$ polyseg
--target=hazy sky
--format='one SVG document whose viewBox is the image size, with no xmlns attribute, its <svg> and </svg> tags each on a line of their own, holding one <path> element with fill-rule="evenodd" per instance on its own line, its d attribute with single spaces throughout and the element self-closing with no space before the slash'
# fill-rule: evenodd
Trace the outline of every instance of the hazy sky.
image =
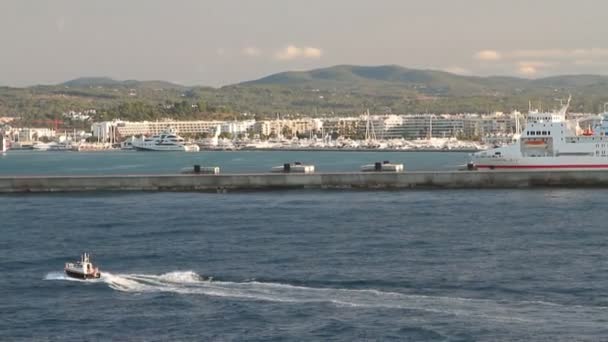
<svg viewBox="0 0 608 342">
<path fill-rule="evenodd" d="M 107 76 L 119 79 L 161 79 L 189 85 L 222 85 L 256 78 L 279 71 L 308 69 L 339 64 L 356 64 L 369 65 L 396 64 L 408 67 L 440 69 L 464 74 L 483 75 L 495 74 L 534 77 L 567 73 L 608 73 L 608 0 L 349 0 L 104 0 L 0 0 L 0 84 L 17 86 L 56 83 L 82 76 Z"/>
</svg>

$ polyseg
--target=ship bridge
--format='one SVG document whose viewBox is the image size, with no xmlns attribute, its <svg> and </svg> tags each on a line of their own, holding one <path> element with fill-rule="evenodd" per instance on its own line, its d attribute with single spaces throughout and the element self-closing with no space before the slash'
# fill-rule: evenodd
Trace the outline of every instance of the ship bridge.
<svg viewBox="0 0 608 342">
<path fill-rule="evenodd" d="M 565 121 L 565 114 L 561 113 L 561 111 L 556 113 L 543 113 L 536 111 L 530 111 L 527 118 L 527 123 L 559 123 Z"/>
</svg>

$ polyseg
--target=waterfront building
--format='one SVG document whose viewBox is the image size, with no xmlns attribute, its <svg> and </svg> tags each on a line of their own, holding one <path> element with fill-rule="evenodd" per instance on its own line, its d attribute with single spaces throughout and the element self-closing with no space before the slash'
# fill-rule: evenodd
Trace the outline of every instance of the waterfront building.
<svg viewBox="0 0 608 342">
<path fill-rule="evenodd" d="M 301 119 L 282 119 L 258 121 L 251 125 L 251 129 L 253 133 L 265 136 L 281 136 L 286 134 L 291 135 L 306 135 L 311 133 L 320 131 L 324 125 L 324 121 L 319 119 L 307 118 Z"/>
<path fill-rule="evenodd" d="M 235 136 L 240 134 L 247 133 L 256 124 L 256 120 L 247 120 L 243 121 L 233 121 L 223 122 L 220 126 L 220 131 L 223 133 L 229 133 Z"/>
<path fill-rule="evenodd" d="M 56 133 L 54 130 L 47 128 L 22 128 L 17 131 L 16 141 L 22 142 L 26 142 L 37 141 L 43 137 L 50 138 L 55 137 Z"/>
<path fill-rule="evenodd" d="M 176 121 L 172 120 L 156 121 L 128 122 L 130 121 L 113 120 L 104 122 L 92 123 L 91 129 L 94 137 L 98 137 L 100 141 L 109 141 L 113 142 L 130 136 L 147 135 L 158 135 L 169 127 L 181 135 L 192 134 L 199 134 L 204 133 L 211 134 L 215 132 L 218 126 L 222 127 L 226 123 L 223 121 Z M 224 126 L 235 129 L 241 127 L 237 125 L 235 126 Z"/>
<path fill-rule="evenodd" d="M 309 136 L 315 134 L 331 135 L 334 139 L 340 136 L 355 139 L 406 139 L 410 140 L 434 138 L 463 137 L 471 139 L 480 139 L 485 136 L 499 136 L 503 134 L 514 134 L 518 132 L 518 122 L 525 118 L 517 111 L 507 114 L 499 112 L 487 115 L 471 114 L 364 115 L 349 117 L 282 119 L 257 121 L 253 120 L 237 121 L 176 121 L 170 120 L 133 122 L 117 120 L 93 123 L 91 129 L 94 137 L 106 142 L 117 142 L 127 137 L 142 135 L 155 135 L 170 127 L 181 135 L 214 134 L 218 132 L 229 133 L 234 136 L 244 133 L 250 133 L 265 137 L 278 137 Z"/>
</svg>

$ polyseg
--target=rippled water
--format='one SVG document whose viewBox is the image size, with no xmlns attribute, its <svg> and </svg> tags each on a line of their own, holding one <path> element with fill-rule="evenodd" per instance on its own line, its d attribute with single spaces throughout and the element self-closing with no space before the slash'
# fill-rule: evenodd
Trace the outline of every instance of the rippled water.
<svg viewBox="0 0 608 342">
<path fill-rule="evenodd" d="M 602 341 L 608 336 L 608 232 L 606 228 L 608 192 L 601 190 L 567 190 L 475 190 L 383 192 L 301 191 L 229 194 L 161 193 L 27 195 L 0 196 L 2 235 L 0 242 L 0 313 L 0 340 L 291 340 L 532 341 Z M 67 280 L 62 274 L 62 264 L 85 250 L 92 252 L 104 275 L 96 281 Z"/>
<path fill-rule="evenodd" d="M 0 154 L 0 175 L 76 175 L 99 174 L 144 174 L 177 173 L 183 168 L 198 164 L 206 166 L 219 166 L 223 172 L 266 172 L 273 166 L 295 161 L 314 164 L 318 172 L 347 171 L 358 171 L 361 165 L 386 160 L 405 164 L 405 168 L 411 170 L 453 170 L 466 163 L 468 153 L 458 152 L 370 152 L 266 151 L 237 151 L 233 152 L 213 151 L 205 151 L 198 153 L 165 153 L 125 151 L 99 152 L 57 152 L 9 151 L 4 155 Z"/>
</svg>

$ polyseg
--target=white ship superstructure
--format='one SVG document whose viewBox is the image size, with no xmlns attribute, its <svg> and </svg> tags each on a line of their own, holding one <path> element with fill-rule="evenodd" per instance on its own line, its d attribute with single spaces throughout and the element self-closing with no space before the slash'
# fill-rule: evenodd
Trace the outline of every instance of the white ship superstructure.
<svg viewBox="0 0 608 342">
<path fill-rule="evenodd" d="M 604 113 L 597 117 L 599 123 L 592 128 L 581 129 L 577 120 L 566 120 L 566 114 L 571 99 L 557 112 L 547 113 L 536 111 L 530 111 L 527 117 L 526 126 L 518 140 L 510 145 L 474 153 L 469 164 L 469 169 L 486 170 L 585 170 L 608 169 L 608 113 Z"/>
<path fill-rule="evenodd" d="M 161 133 L 161 134 L 150 137 L 143 137 L 140 139 L 133 139 L 131 143 L 134 149 L 147 151 L 172 151 L 195 152 L 199 152 L 199 146 L 194 144 L 187 144 L 183 138 L 176 134 L 173 130 L 169 128 Z"/>
</svg>

